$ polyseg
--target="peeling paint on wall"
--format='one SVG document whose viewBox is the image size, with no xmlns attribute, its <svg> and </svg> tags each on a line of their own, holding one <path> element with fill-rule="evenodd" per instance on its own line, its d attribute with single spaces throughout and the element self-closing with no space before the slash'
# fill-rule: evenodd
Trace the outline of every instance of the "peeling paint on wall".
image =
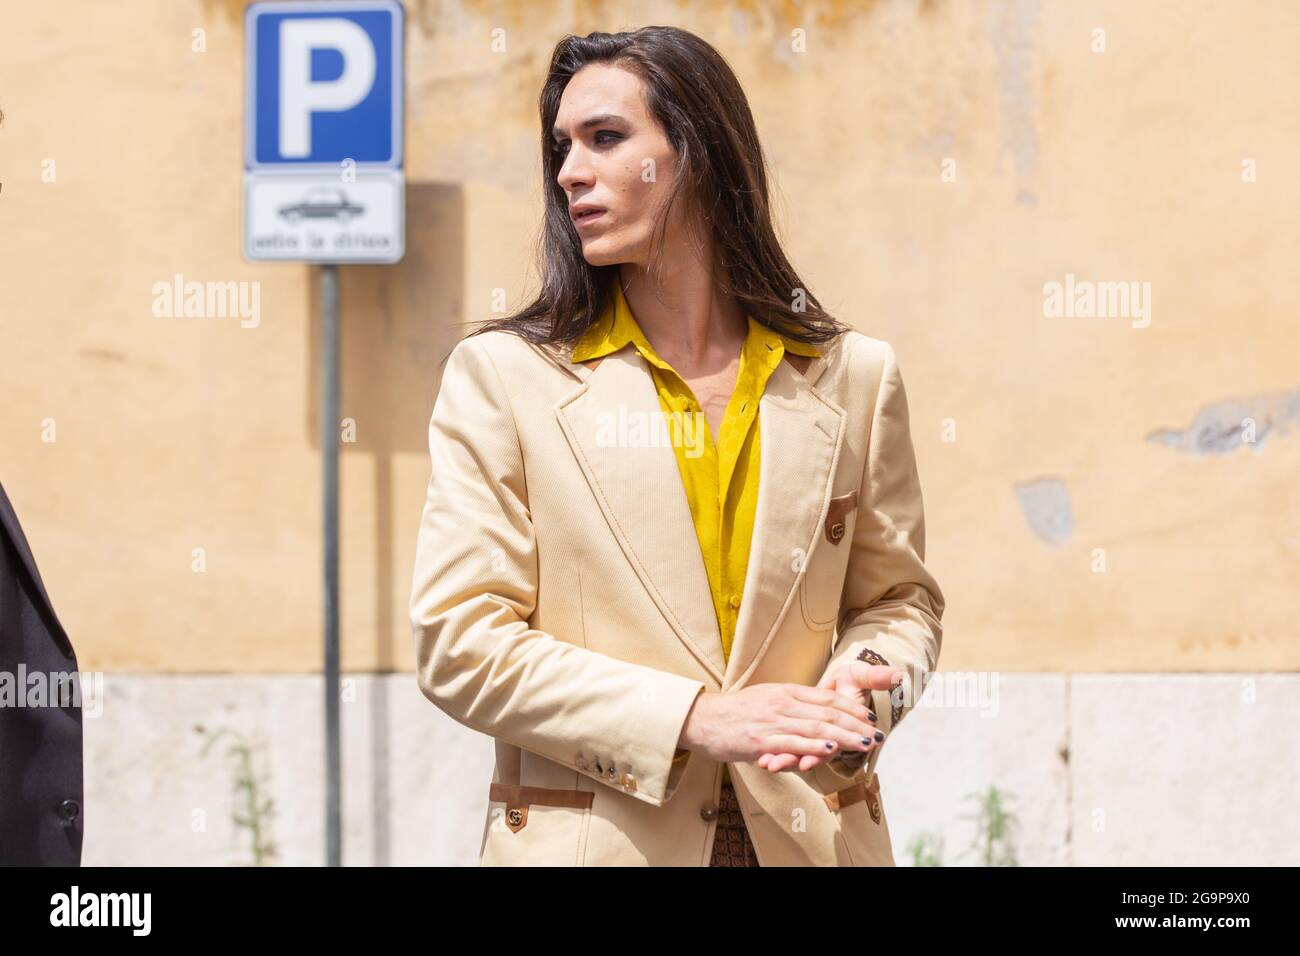
<svg viewBox="0 0 1300 956">
<path fill-rule="evenodd" d="M 1223 399 L 1201 407 L 1186 430 L 1163 428 L 1147 434 L 1146 440 L 1191 454 L 1229 454 L 1242 445 L 1251 446 L 1257 453 L 1261 450 L 1268 435 L 1274 432 L 1285 434 L 1293 425 L 1300 426 L 1300 390 L 1292 390 Z"/>
<path fill-rule="evenodd" d="M 1061 546 L 1068 541 L 1073 531 L 1073 520 L 1066 485 L 1060 478 L 1040 478 L 1016 483 L 1015 490 L 1025 519 L 1038 537 L 1052 546 Z"/>
</svg>

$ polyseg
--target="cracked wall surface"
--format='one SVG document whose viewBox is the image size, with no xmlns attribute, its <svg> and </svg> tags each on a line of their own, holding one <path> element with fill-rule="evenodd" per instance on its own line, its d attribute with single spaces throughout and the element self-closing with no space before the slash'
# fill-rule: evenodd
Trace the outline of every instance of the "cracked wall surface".
<svg viewBox="0 0 1300 956">
<path fill-rule="evenodd" d="M 1202 406 L 1195 414 L 1189 426 L 1182 430 L 1167 428 L 1158 429 L 1147 435 L 1147 440 L 1190 454 L 1228 454 L 1243 446 L 1261 452 L 1269 436 L 1275 433 L 1283 436 L 1300 423 L 1300 389 L 1222 399 Z"/>
</svg>

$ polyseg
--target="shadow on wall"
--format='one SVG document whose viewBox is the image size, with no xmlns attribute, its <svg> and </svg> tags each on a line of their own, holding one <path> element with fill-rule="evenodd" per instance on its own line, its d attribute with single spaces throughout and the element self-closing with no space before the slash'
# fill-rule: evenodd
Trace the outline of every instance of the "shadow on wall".
<svg viewBox="0 0 1300 956">
<path fill-rule="evenodd" d="M 428 455 L 428 424 L 446 356 L 470 328 L 464 323 L 465 223 L 463 193 L 459 186 L 408 182 L 406 190 L 406 252 L 400 264 L 343 266 L 339 268 L 340 324 L 340 456 L 363 454 L 373 458 L 374 543 L 375 651 L 377 673 L 414 669 L 413 650 L 406 620 L 395 616 L 394 607 L 404 607 L 409 599 L 410 568 L 393 566 L 395 533 L 413 538 L 414 526 L 407 520 L 394 529 L 394 517 L 415 519 L 419 502 L 393 502 L 392 463 L 396 454 Z M 388 737 L 390 710 L 386 682 L 378 681 L 372 694 L 373 820 L 377 858 L 368 862 L 380 866 L 388 865 L 390 784 Z M 309 368 L 307 414 L 303 424 L 310 447 L 319 450 L 320 364 L 321 346 L 319 269 L 313 266 L 306 362 Z"/>
<path fill-rule="evenodd" d="M 407 598 L 408 568 L 395 577 L 392 565 L 393 511 L 391 472 L 394 454 L 428 455 L 428 424 L 442 371 L 441 361 L 469 329 L 463 320 L 464 230 L 463 196 L 459 187 L 417 183 L 406 186 L 407 239 L 404 261 L 394 265 L 352 265 L 339 267 L 340 315 L 340 455 L 367 455 L 374 458 L 376 550 L 374 560 L 378 618 L 375 622 L 378 670 L 390 671 L 410 664 L 405 623 L 392 621 L 392 596 L 399 587 Z M 319 451 L 320 363 L 320 289 L 315 266 L 310 291 L 310 334 L 307 342 L 308 396 L 304 426 L 309 446 Z"/>
</svg>

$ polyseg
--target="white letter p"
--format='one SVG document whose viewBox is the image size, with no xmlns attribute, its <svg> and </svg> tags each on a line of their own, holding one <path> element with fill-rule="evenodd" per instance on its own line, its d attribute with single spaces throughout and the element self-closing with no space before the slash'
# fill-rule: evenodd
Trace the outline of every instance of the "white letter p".
<svg viewBox="0 0 1300 956">
<path fill-rule="evenodd" d="M 280 104 L 279 149 L 282 157 L 305 157 L 311 155 L 311 119 L 313 112 L 340 112 L 355 107 L 371 90 L 375 76 L 375 54 L 369 35 L 354 22 L 340 18 L 286 19 L 280 26 Z M 343 56 L 343 71 L 336 80 L 313 82 L 311 76 L 311 51 L 322 48 L 336 50 Z"/>
</svg>

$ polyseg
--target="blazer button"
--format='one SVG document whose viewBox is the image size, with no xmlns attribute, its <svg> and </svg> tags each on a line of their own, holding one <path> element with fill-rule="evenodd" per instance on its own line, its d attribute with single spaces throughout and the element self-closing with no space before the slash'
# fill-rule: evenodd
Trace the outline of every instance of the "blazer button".
<svg viewBox="0 0 1300 956">
<path fill-rule="evenodd" d="M 843 536 L 845 532 L 845 526 L 843 522 L 836 522 L 829 530 L 832 541 L 839 541 Z"/>
<path fill-rule="evenodd" d="M 70 799 L 64 799 L 58 806 L 58 813 L 66 822 L 71 823 L 75 821 L 79 815 L 80 807 L 77 801 Z"/>
<path fill-rule="evenodd" d="M 718 815 L 719 809 L 716 804 L 709 803 L 704 805 L 700 811 L 701 818 L 706 822 L 714 820 Z"/>
</svg>

